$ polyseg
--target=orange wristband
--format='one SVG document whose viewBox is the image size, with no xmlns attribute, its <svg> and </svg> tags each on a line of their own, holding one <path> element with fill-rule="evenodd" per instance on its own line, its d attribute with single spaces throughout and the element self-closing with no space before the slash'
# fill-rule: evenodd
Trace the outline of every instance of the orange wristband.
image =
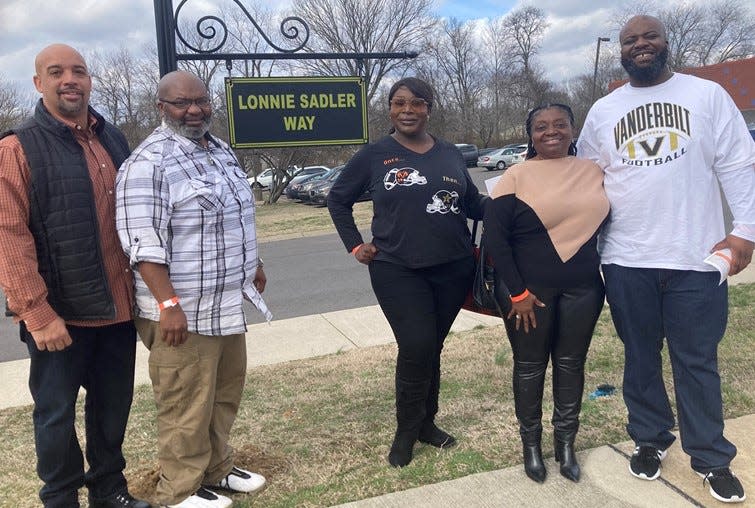
<svg viewBox="0 0 755 508">
<path fill-rule="evenodd" d="M 168 308 L 178 305 L 179 301 L 179 300 L 178 296 L 173 296 L 173 297 L 169 299 L 159 303 L 158 306 L 159 310 L 162 311 Z"/>
<path fill-rule="evenodd" d="M 511 301 L 515 303 L 518 302 L 522 301 L 527 298 L 530 294 L 528 290 L 526 288 L 522 293 L 516 296 L 511 296 Z"/>
<path fill-rule="evenodd" d="M 351 253 L 352 255 L 356 255 L 357 252 L 362 245 L 364 245 L 364 243 L 361 243 L 352 249 Z"/>
</svg>

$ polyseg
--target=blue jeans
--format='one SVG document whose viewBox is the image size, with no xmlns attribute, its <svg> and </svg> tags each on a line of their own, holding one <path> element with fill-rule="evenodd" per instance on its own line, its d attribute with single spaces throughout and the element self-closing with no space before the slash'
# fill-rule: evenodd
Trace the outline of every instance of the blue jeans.
<svg viewBox="0 0 755 508">
<path fill-rule="evenodd" d="M 625 361 L 623 393 L 629 416 L 627 431 L 637 445 L 649 445 L 661 449 L 667 449 L 676 438 L 669 432 L 674 426 L 674 415 L 666 392 L 662 375 L 661 351 L 666 337 L 672 369 L 682 447 L 691 458 L 691 467 L 700 472 L 728 466 L 736 453 L 736 447 L 723 436 L 723 415 L 720 380 L 717 363 L 717 348 L 726 328 L 728 309 L 728 289 L 726 284 L 719 285 L 719 272 L 703 272 L 665 269 L 631 268 L 610 264 L 603 266 L 607 297 L 614 323 L 625 350 Z"/>
<path fill-rule="evenodd" d="M 26 343 L 30 354 L 29 386 L 34 402 L 33 416 L 38 475 L 44 483 L 39 495 L 45 507 L 78 507 L 78 489 L 84 485 L 88 487 L 90 499 L 103 498 L 127 488 L 123 472 L 125 461 L 121 450 L 133 394 L 136 335 L 134 324 L 130 321 L 103 327 L 67 327 L 73 343 L 63 351 L 39 351 L 32 337 L 22 323 L 21 336 Z M 74 425 L 77 395 L 81 386 L 86 390 L 85 409 L 86 457 L 90 469 L 85 473 L 82 453 Z"/>
</svg>

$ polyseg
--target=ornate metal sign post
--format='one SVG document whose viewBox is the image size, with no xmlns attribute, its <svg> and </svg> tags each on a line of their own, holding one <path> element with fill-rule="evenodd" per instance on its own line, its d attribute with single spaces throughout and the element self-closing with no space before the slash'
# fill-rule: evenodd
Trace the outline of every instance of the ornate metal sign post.
<svg viewBox="0 0 755 508">
<path fill-rule="evenodd" d="M 178 27 L 179 12 L 189 0 L 182 0 L 174 14 L 171 0 L 154 0 L 158 53 L 161 76 L 176 69 L 178 60 L 226 60 L 226 67 L 230 69 L 234 60 L 312 59 L 353 59 L 359 61 L 367 59 L 399 59 L 416 58 L 418 54 L 414 52 L 358 53 L 313 53 L 309 52 L 297 53 L 305 47 L 309 39 L 309 27 L 303 19 L 295 16 L 287 17 L 281 22 L 280 31 L 284 38 L 297 44 L 290 48 L 280 47 L 274 43 L 256 22 L 240 0 L 233 0 L 264 39 L 276 52 L 264 53 L 224 53 L 220 51 L 227 41 L 228 31 L 225 21 L 214 15 L 200 17 L 195 26 L 199 36 L 207 40 L 219 38 L 219 42 L 206 49 L 197 48 L 188 43 Z M 194 53 L 176 53 L 175 36 L 180 39 L 184 46 Z"/>
</svg>

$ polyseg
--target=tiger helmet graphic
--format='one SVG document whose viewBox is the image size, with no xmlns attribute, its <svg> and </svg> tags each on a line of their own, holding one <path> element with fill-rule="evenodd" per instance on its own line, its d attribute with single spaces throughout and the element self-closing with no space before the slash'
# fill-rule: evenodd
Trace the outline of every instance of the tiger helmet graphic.
<svg viewBox="0 0 755 508">
<path fill-rule="evenodd" d="M 427 213 L 438 213 L 445 214 L 450 212 L 456 214 L 460 212 L 458 201 L 459 195 L 456 191 L 440 190 L 433 195 L 431 203 L 427 204 L 426 209 Z"/>
<path fill-rule="evenodd" d="M 402 168 L 393 168 L 384 176 L 384 185 L 386 190 L 390 190 L 397 186 L 425 185 L 427 183 L 427 179 L 423 176 L 421 176 L 418 170 L 411 168 L 406 167 Z"/>
</svg>

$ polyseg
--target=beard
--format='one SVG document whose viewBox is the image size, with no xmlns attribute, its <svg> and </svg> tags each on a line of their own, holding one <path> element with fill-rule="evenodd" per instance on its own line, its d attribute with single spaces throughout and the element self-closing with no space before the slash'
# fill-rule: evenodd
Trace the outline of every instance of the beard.
<svg viewBox="0 0 755 508">
<path fill-rule="evenodd" d="M 82 94 L 77 101 L 73 102 L 64 99 L 59 96 L 57 102 L 57 108 L 59 113 L 63 116 L 69 118 L 75 118 L 88 107 Z"/>
<path fill-rule="evenodd" d="M 668 47 L 665 47 L 648 66 L 638 67 L 631 58 L 621 58 L 621 63 L 628 75 L 636 81 L 642 84 L 649 85 L 654 84 L 665 70 L 669 54 Z"/>
<path fill-rule="evenodd" d="M 209 131 L 210 123 L 210 115 L 205 115 L 200 126 L 196 127 L 190 127 L 184 124 L 182 121 L 173 119 L 166 114 L 163 118 L 163 125 L 168 127 L 176 133 L 187 138 L 196 140 L 201 138 Z"/>
</svg>

